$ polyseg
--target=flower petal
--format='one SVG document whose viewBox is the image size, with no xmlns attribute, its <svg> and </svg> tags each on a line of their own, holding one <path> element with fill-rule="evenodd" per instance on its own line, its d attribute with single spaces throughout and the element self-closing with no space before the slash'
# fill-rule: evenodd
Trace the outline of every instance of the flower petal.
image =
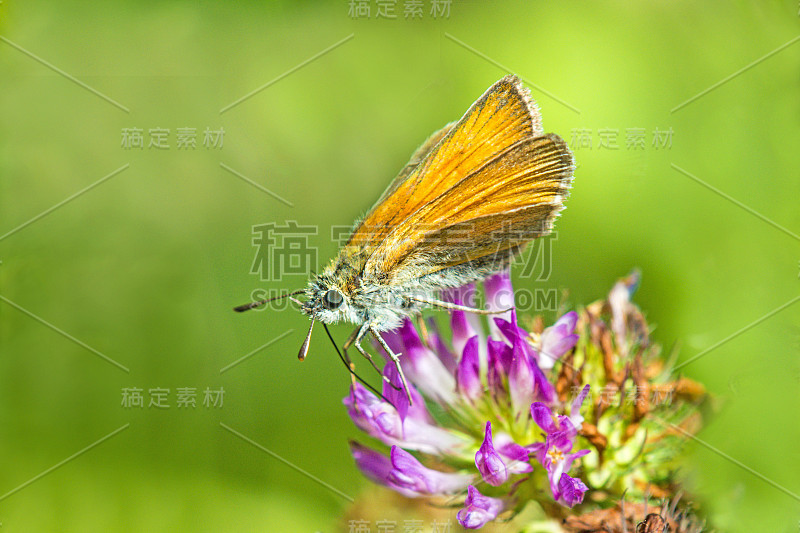
<svg viewBox="0 0 800 533">
<path fill-rule="evenodd" d="M 556 429 L 551 409 L 541 402 L 536 401 L 531 406 L 531 414 L 532 418 L 546 433 L 550 434 Z"/>
<path fill-rule="evenodd" d="M 428 317 L 425 321 L 428 332 L 426 339 L 429 345 L 437 355 L 449 372 L 455 372 L 456 364 L 456 358 L 454 354 L 446 344 L 441 335 L 437 324 L 433 317 Z"/>
<path fill-rule="evenodd" d="M 359 383 L 355 383 L 351 388 L 350 394 L 342 400 L 345 405 L 351 418 L 356 426 L 370 435 L 383 440 L 384 438 L 403 439 L 403 423 L 394 407 L 390 404 L 379 399 Z"/>
<path fill-rule="evenodd" d="M 465 443 L 463 438 L 435 424 L 427 413 L 423 416 L 416 410 L 424 410 L 424 403 L 421 397 L 414 399 L 414 404 L 409 410 L 406 419 L 402 421 L 394 406 L 377 397 L 357 382 L 351 389 L 350 394 L 343 400 L 354 423 L 363 431 L 388 445 L 400 445 L 406 448 L 433 454 L 440 454 L 452 452 L 463 447 Z"/>
<path fill-rule="evenodd" d="M 509 271 L 505 271 L 489 277 L 484 282 L 487 308 L 492 311 L 499 311 L 515 307 L 513 287 L 511 283 Z M 490 321 L 490 336 L 496 338 L 500 338 L 494 321 Z M 512 320 L 512 314 L 511 311 L 498 315 L 501 319 Z"/>
<path fill-rule="evenodd" d="M 533 472 L 533 467 L 530 463 L 529 452 L 522 446 L 514 442 L 508 437 L 508 442 L 500 445 L 501 438 L 498 436 L 494 439 L 496 448 L 503 457 L 507 459 L 506 464 L 508 470 L 510 474 L 525 473 Z"/>
<path fill-rule="evenodd" d="M 568 455 L 564 463 L 564 471 L 568 471 L 571 469 L 573 461 L 588 454 L 592 451 L 591 450 L 585 449 Z"/>
<path fill-rule="evenodd" d="M 539 344 L 539 364 L 542 369 L 547 369 L 552 368 L 554 362 L 560 358 L 574 347 L 580 337 L 574 332 L 578 317 L 577 312 L 573 311 L 564 315 L 552 326 L 547 328 L 542 332 Z"/>
<path fill-rule="evenodd" d="M 465 345 L 467 341 L 478 333 L 473 324 L 468 320 L 467 313 L 461 310 L 452 310 L 450 319 L 452 334 L 452 344 L 456 353 L 462 353 Z M 459 304 L 459 301 L 454 302 Z"/>
<path fill-rule="evenodd" d="M 374 482 L 391 488 L 407 497 L 417 497 L 423 494 L 402 487 L 396 486 L 389 480 L 389 475 L 393 467 L 390 458 L 385 455 L 353 441 L 350 442 L 351 453 L 359 469 L 366 477 Z"/>
<path fill-rule="evenodd" d="M 477 291 L 475 283 L 469 283 L 456 288 L 451 288 L 443 291 L 442 296 L 444 300 L 450 302 L 471 307 L 475 307 L 477 303 Z"/>
<path fill-rule="evenodd" d="M 505 508 L 505 502 L 501 499 L 483 496 L 474 486 L 470 485 L 467 487 L 468 493 L 464 508 L 457 513 L 458 522 L 465 528 L 470 529 L 478 529 L 496 518 L 501 511 Z"/>
<path fill-rule="evenodd" d="M 395 365 L 391 363 L 387 363 L 383 369 L 383 374 L 389 381 L 384 380 L 382 394 L 395 408 L 402 423 L 405 419 L 409 408 L 409 404 L 408 395 Z M 408 387 L 413 387 L 409 383 Z"/>
<path fill-rule="evenodd" d="M 548 403 L 554 403 L 556 396 L 555 386 L 549 381 L 539 366 L 535 359 L 530 359 L 534 377 L 534 381 L 536 386 L 536 396 L 541 400 Z"/>
<path fill-rule="evenodd" d="M 354 441 L 350 442 L 351 453 L 355 460 L 358 467 L 364 474 L 367 477 L 375 482 L 385 484 L 388 475 L 392 468 L 391 460 L 386 456 Z"/>
<path fill-rule="evenodd" d="M 511 362 L 513 357 L 511 347 L 501 340 L 497 340 L 490 338 L 486 340 L 488 345 L 487 356 L 487 383 L 495 398 L 507 392 L 505 384 L 511 366 Z"/>
<path fill-rule="evenodd" d="M 482 337 L 481 326 L 481 321 L 478 315 L 458 310 L 452 310 L 450 321 L 452 333 L 452 345 L 457 355 L 461 353 L 467 340 L 476 334 Z M 454 289 L 449 289 L 443 293 L 443 299 L 455 304 L 473 308 L 477 306 L 476 288 L 474 282 Z"/>
<path fill-rule="evenodd" d="M 455 380 L 453 374 L 449 372 L 435 353 L 424 345 L 410 320 L 406 319 L 399 330 L 402 342 L 400 362 L 407 379 L 417 386 L 427 397 L 439 403 L 446 404 L 452 403 L 455 398 Z"/>
<path fill-rule="evenodd" d="M 580 414 L 580 409 L 590 389 L 590 385 L 588 383 L 573 401 L 571 405 L 569 419 L 576 429 L 580 429 L 585 418 Z"/>
<path fill-rule="evenodd" d="M 586 491 L 588 491 L 588 487 L 579 479 L 571 477 L 565 473 L 563 473 L 560 478 L 558 484 L 558 494 L 556 500 L 570 508 L 577 504 L 582 503 Z"/>
<path fill-rule="evenodd" d="M 499 486 L 505 483 L 508 479 L 508 472 L 505 463 L 494 447 L 492 441 L 491 426 L 491 422 L 488 420 L 485 428 L 485 436 L 482 444 L 475 456 L 475 463 L 484 481 L 493 486 Z"/>
<path fill-rule="evenodd" d="M 503 378 L 507 377 L 510 370 L 513 357 L 513 353 L 511 347 L 503 341 L 489 338 L 487 341 L 488 351 L 488 358 L 490 366 L 494 364 L 500 374 Z"/>
<path fill-rule="evenodd" d="M 514 292 L 510 277 L 509 271 L 506 270 L 486 278 L 483 284 L 486 294 L 486 303 L 489 310 L 496 311 L 514 308 Z"/>
<path fill-rule="evenodd" d="M 413 455 L 397 446 L 392 446 L 390 456 L 392 469 L 387 476 L 389 482 L 399 487 L 419 493 L 432 494 L 450 494 L 464 489 L 474 477 L 466 474 L 440 472 L 423 466 Z"/>
<path fill-rule="evenodd" d="M 525 347 L 525 341 L 518 336 L 513 340 L 511 366 L 508 377 L 508 383 L 512 406 L 516 415 L 525 411 L 537 397 L 538 388 L 550 386 L 548 382 L 529 355 Z M 544 380 L 544 384 L 539 383 Z M 541 398 L 546 401 L 546 398 Z"/>
<path fill-rule="evenodd" d="M 385 399 L 389 400 L 391 405 L 397 410 L 402 422 L 405 423 L 406 417 L 410 416 L 425 424 L 436 424 L 428 411 L 423 397 L 412 384 L 408 383 L 408 394 L 409 392 L 413 403 L 409 407 L 408 398 L 396 367 L 393 363 L 388 363 L 383 367 L 384 374 L 389 380 L 388 384 L 384 379 L 382 393 Z"/>
<path fill-rule="evenodd" d="M 536 388 L 536 393 L 541 400 L 550 403 L 554 402 L 555 396 L 555 389 L 543 373 L 539 364 L 540 358 L 528 341 L 529 335 L 524 329 L 520 328 L 516 325 L 516 317 L 515 312 L 512 312 L 512 320 L 511 322 L 500 319 L 495 319 L 495 323 L 498 328 L 511 343 L 515 350 L 519 349 L 525 354 L 525 358 L 528 360 L 530 369 Z"/>
<path fill-rule="evenodd" d="M 456 371 L 456 383 L 457 391 L 464 397 L 472 401 L 483 393 L 483 387 L 480 376 L 479 339 L 477 335 L 469 339 L 464 347 L 462 357 L 458 364 Z"/>
<path fill-rule="evenodd" d="M 611 327 L 622 355 L 626 355 L 628 347 L 627 334 L 627 317 L 636 307 L 629 302 L 632 295 L 638 287 L 640 279 L 640 272 L 634 271 L 627 277 L 617 282 L 609 293 L 608 302 L 612 312 Z"/>
</svg>

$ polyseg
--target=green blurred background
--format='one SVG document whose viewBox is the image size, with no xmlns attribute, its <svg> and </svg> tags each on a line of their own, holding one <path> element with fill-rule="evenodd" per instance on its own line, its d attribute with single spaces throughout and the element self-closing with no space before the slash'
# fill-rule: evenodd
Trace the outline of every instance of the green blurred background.
<svg viewBox="0 0 800 533">
<path fill-rule="evenodd" d="M 791 305 L 744 329 L 800 295 L 800 67 L 798 2 L 453 2 L 448 16 L 432 17 L 432 0 L 423 0 L 423 19 L 406 20 L 399 0 L 396 20 L 383 18 L 350 17 L 348 1 L 243 3 L 30 1 L 0 3 L 0 240 L 0 521 L 3 531 L 334 531 L 348 501 L 271 456 L 268 449 L 352 497 L 370 489 L 350 460 L 346 439 L 358 436 L 341 405 L 349 380 L 321 331 L 315 332 L 308 361 L 300 364 L 295 357 L 308 321 L 295 311 L 233 314 L 256 288 L 300 288 L 307 276 L 290 274 L 273 283 L 251 274 L 253 225 L 292 220 L 321 228 L 311 239 L 321 267 L 336 250 L 328 228 L 347 224 L 369 207 L 419 143 L 440 126 L 459 117 L 488 86 L 511 70 L 527 79 L 542 110 L 545 128 L 573 143 L 587 132 L 593 146 L 575 146 L 578 169 L 568 208 L 558 222 L 550 287 L 570 289 L 567 304 L 583 304 L 603 296 L 617 278 L 639 266 L 644 278 L 636 299 L 656 326 L 654 337 L 666 347 L 679 346 L 682 360 L 707 352 L 681 371 L 705 384 L 722 406 L 699 437 L 722 454 L 692 442 L 685 474 L 698 500 L 724 530 L 795 532 L 800 520 L 800 394 L 800 305 Z M 170 128 L 169 150 L 122 148 L 122 128 L 163 128 Z M 122 407 L 122 389 L 170 388 L 169 409 Z M 130 167 L 20 230 L 14 229 L 123 166 Z M 197 128 L 197 149 L 176 149 L 176 128 Z M 197 388 L 197 408 L 176 408 L 176 388 Z M 225 129 L 223 146 L 207 150 L 201 144 L 204 129 Z M 128 113 L 34 59 L 31 53 L 120 104 Z M 222 407 L 202 406 L 204 389 L 225 389 Z M 291 208 L 221 167 L 221 163 L 289 201 Z M 685 102 L 787 43 L 792 43 L 677 110 Z M 628 130 L 645 130 L 643 149 L 626 148 Z M 617 130 L 617 150 L 599 146 L 601 130 Z M 220 370 L 291 329 L 291 333 L 225 372 Z M 222 114 L 221 109 L 288 72 L 284 77 Z M 672 131 L 670 146 L 653 145 L 654 130 Z M 90 348 L 78 345 L 26 313 L 44 320 Z M 298 69 L 294 68 L 338 42 L 338 47 Z M 343 340 L 350 327 L 336 326 L 333 333 Z M 125 372 L 93 351 L 120 362 Z"/>
</svg>

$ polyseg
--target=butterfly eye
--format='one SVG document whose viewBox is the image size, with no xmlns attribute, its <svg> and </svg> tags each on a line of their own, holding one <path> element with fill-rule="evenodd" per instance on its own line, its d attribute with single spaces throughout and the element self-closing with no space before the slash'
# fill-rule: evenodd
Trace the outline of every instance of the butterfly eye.
<svg viewBox="0 0 800 533">
<path fill-rule="evenodd" d="M 326 309 L 332 310 L 340 307 L 343 302 L 343 296 L 338 290 L 334 289 L 329 289 L 324 295 L 322 299 L 323 300 L 323 304 Z"/>
</svg>

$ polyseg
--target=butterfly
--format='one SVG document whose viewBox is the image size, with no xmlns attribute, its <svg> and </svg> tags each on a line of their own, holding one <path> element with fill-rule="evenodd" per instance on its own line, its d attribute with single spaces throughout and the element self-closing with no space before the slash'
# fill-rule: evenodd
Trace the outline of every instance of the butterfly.
<svg viewBox="0 0 800 533">
<path fill-rule="evenodd" d="M 331 324 L 343 321 L 358 325 L 343 345 L 343 359 L 351 374 L 355 375 L 347 350 L 353 346 L 380 372 L 373 359 L 360 343 L 370 333 L 392 361 L 411 402 L 399 355 L 394 353 L 380 334 L 398 327 L 404 319 L 418 315 L 428 307 L 483 313 L 498 312 L 468 307 L 440 299 L 441 290 L 459 287 L 505 269 L 530 240 L 549 234 L 570 190 L 574 169 L 573 153 L 558 135 L 543 132 L 539 109 L 517 76 L 509 75 L 494 83 L 459 120 L 433 133 L 417 150 L 367 214 L 354 225 L 354 230 L 335 258 L 304 289 L 287 295 L 312 321 L 298 356 L 302 360 L 306 357 L 315 321 Z M 266 304 L 266 299 L 234 308 L 240 312 Z M 306 296 L 304 302 L 293 298 L 298 295 Z"/>
</svg>

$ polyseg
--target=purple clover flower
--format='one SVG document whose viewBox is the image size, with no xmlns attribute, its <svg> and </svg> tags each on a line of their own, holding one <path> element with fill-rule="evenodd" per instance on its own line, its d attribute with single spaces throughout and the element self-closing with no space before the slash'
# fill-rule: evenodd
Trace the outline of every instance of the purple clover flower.
<svg viewBox="0 0 800 533">
<path fill-rule="evenodd" d="M 475 463 L 484 481 L 493 486 L 499 486 L 504 484 L 508 478 L 508 471 L 505 463 L 500 455 L 495 449 L 492 442 L 491 426 L 491 422 L 486 423 L 485 437 L 481 446 L 475 456 Z"/>
<path fill-rule="evenodd" d="M 482 495 L 474 486 L 470 485 L 467 490 L 467 496 L 464 504 L 464 508 L 459 511 L 457 515 L 458 522 L 465 528 L 470 529 L 477 529 L 484 526 L 487 523 L 495 519 L 505 506 L 505 502 L 501 499 L 489 497 Z"/>
<path fill-rule="evenodd" d="M 539 367 L 543 370 L 547 370 L 551 368 L 556 360 L 560 358 L 574 347 L 579 339 L 579 335 L 574 333 L 578 318 L 578 313 L 573 311 L 564 315 L 552 326 L 545 329 L 541 335 L 539 346 L 539 352 L 542 356 L 538 359 Z"/>
<path fill-rule="evenodd" d="M 574 460 L 587 454 L 590 450 L 582 450 L 575 453 L 571 453 L 583 419 L 580 413 L 580 408 L 589 391 L 589 385 L 586 385 L 576 399 L 572 402 L 570 415 L 555 415 L 549 407 L 540 402 L 534 402 L 531 406 L 531 416 L 538 426 L 545 431 L 545 442 L 532 444 L 530 448 L 541 465 L 545 467 L 550 483 L 551 491 L 555 499 L 566 506 L 571 507 L 578 503 L 582 502 L 584 493 L 589 489 L 580 480 L 576 480 L 565 474 L 569 470 Z"/>
<path fill-rule="evenodd" d="M 569 415 L 561 414 L 551 371 L 554 362 L 571 351 L 577 342 L 577 313 L 568 313 L 536 338 L 518 325 L 514 310 L 489 319 L 487 336 L 476 314 L 452 311 L 450 345 L 431 323 L 424 338 L 408 319 L 398 330 L 383 334 L 389 346 L 401 355 L 401 364 L 409 384 L 410 406 L 393 365 L 385 365 L 383 397 L 377 396 L 356 382 L 343 400 L 354 423 L 368 435 L 391 447 L 389 456 L 353 442 L 350 449 L 359 469 L 370 479 L 409 497 L 466 493 L 463 507 L 456 516 L 465 528 L 479 528 L 517 504 L 516 491 L 534 470 L 533 457 L 547 473 L 552 499 L 569 508 L 581 502 L 588 488 L 580 479 L 567 475 L 577 459 L 589 453 L 589 449 L 573 451 L 583 419 L 579 411 L 589 387 L 572 403 Z M 496 311 L 513 307 L 513 292 L 507 272 L 489 277 L 484 283 L 488 308 Z M 449 291 L 447 297 L 456 303 L 470 305 L 471 286 Z M 410 451 L 427 457 L 424 465 Z"/>
</svg>

